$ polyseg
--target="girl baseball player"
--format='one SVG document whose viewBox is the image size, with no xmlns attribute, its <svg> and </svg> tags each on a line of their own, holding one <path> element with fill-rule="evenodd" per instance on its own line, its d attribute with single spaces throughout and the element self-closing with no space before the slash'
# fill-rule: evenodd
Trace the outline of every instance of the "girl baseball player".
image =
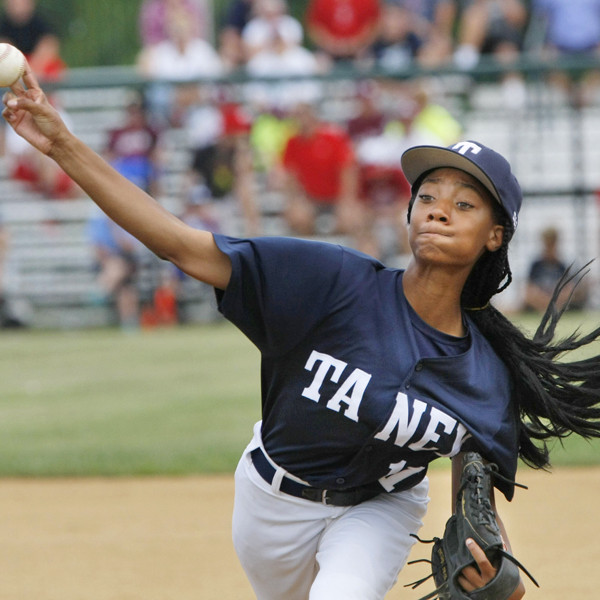
<svg viewBox="0 0 600 600">
<path fill-rule="evenodd" d="M 489 303 L 512 280 L 506 250 L 516 227 L 522 194 L 507 161 L 493 150 L 470 140 L 447 148 L 420 146 L 403 154 L 402 167 L 413 188 L 408 221 L 412 258 L 406 270 L 390 269 L 370 257 L 337 245 L 286 238 L 235 239 L 188 227 L 123 177 L 67 130 L 28 66 L 24 78 L 4 96 L 4 117 L 17 133 L 57 162 L 110 217 L 155 252 L 192 276 L 215 287 L 220 311 L 257 345 L 262 355 L 262 419 L 237 468 L 233 531 L 235 549 L 259 600 L 374 600 L 384 598 L 406 561 L 428 503 L 427 464 L 439 456 L 451 457 L 457 466 L 462 453 L 473 449 L 498 466 L 497 489 L 511 500 L 518 457 L 538 469 L 549 464 L 545 439 L 576 433 L 600 438 L 600 359 L 555 363 L 557 355 L 600 338 L 600 328 L 582 338 L 552 341 L 559 314 L 551 306 L 537 336 L 529 340 Z M 496 570 L 478 546 L 468 545 L 480 569 L 464 569 L 460 584 L 469 592 L 493 579 Z M 525 595 L 522 582 L 510 597 L 514 600 Z"/>
</svg>

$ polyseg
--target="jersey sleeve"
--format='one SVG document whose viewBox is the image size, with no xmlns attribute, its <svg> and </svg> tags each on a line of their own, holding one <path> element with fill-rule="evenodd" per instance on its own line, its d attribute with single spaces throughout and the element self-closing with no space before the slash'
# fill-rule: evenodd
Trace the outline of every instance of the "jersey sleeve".
<svg viewBox="0 0 600 600">
<path fill-rule="evenodd" d="M 221 313 L 234 324 L 266 355 L 286 352 L 303 339 L 320 320 L 324 319 L 331 305 L 332 295 L 343 261 L 343 249 L 333 244 L 278 237 L 246 239 L 240 239 L 214 234 L 215 241 L 220 250 L 229 256 L 232 264 L 232 276 L 226 291 L 216 290 L 218 306 Z"/>
</svg>

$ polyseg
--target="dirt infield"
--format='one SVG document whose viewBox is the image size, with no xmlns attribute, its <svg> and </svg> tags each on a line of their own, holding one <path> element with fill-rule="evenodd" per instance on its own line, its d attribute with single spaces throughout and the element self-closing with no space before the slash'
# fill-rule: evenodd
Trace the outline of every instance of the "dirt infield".
<svg viewBox="0 0 600 600">
<path fill-rule="evenodd" d="M 178 479 L 0 480 L 0 599 L 11 600 L 249 600 L 254 597 L 237 562 L 230 539 L 230 519 L 233 496 L 232 477 L 199 477 Z M 529 584 L 527 598 L 550 600 L 596 598 L 595 568 L 600 562 L 600 525 L 595 502 L 600 496 L 600 468 L 571 470 L 561 469 L 550 475 L 523 469 L 518 480 L 530 487 L 529 491 L 517 490 L 514 503 L 502 503 L 500 509 L 510 533 L 514 551 L 543 585 L 539 591 Z M 449 513 L 448 472 L 433 471 L 431 478 L 431 501 L 423 536 L 439 534 Z M 425 573 L 423 564 L 407 567 L 388 599 L 416 599 L 432 588 L 424 586 L 422 594 L 401 586 Z M 429 546 L 417 547 L 414 557 L 428 555 Z"/>
</svg>

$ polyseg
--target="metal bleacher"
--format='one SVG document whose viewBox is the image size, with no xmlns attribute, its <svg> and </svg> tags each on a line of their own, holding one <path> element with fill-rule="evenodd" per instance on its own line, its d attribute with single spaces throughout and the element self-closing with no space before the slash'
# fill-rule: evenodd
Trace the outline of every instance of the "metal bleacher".
<svg viewBox="0 0 600 600">
<path fill-rule="evenodd" d="M 86 226 L 95 206 L 86 196 L 74 199 L 49 199 L 27 188 L 25 184 L 10 179 L 8 172 L 8 157 L 4 156 L 0 162 L 0 215 L 10 234 L 9 254 L 5 270 L 5 294 L 11 305 L 11 312 L 20 320 L 33 327 L 65 328 L 102 326 L 116 322 L 111 302 L 100 302 L 96 281 L 95 263 L 92 249 L 87 240 Z M 100 152 L 105 147 L 107 132 L 121 123 L 126 105 L 130 99 L 132 87 L 124 86 L 69 88 L 55 92 L 58 103 L 67 113 L 71 129 L 93 149 Z M 142 267 L 141 288 L 150 289 L 160 261 L 144 248 L 140 253 Z"/>
<path fill-rule="evenodd" d="M 498 84 L 493 82 L 470 87 L 467 102 L 458 101 L 454 90 L 443 99 L 463 125 L 465 138 L 478 140 L 495 148 L 508 157 L 526 194 L 518 234 L 511 244 L 511 263 L 515 283 L 502 295 L 507 306 L 513 304 L 522 292 L 528 265 L 537 251 L 539 231 L 549 224 L 560 224 L 564 252 L 568 260 L 584 262 L 599 255 L 599 228 L 595 190 L 600 189 L 600 104 L 575 111 L 565 101 L 551 97 L 547 89 L 536 84 L 529 92 L 535 101 L 517 110 L 503 106 Z M 93 300 L 96 288 L 93 253 L 86 240 L 86 224 L 93 208 L 92 202 L 84 197 L 73 200 L 47 200 L 9 178 L 7 157 L 0 157 L 0 217 L 11 234 L 10 251 L 5 269 L 5 293 L 15 314 L 32 327 L 65 328 L 104 326 L 115 322 L 113 306 Z M 116 77 L 107 85 L 72 85 L 55 90 L 59 103 L 69 114 L 73 131 L 95 150 L 101 151 L 105 144 L 107 132 L 119 123 L 136 82 Z M 162 182 L 163 194 L 158 200 L 168 209 L 177 212 L 181 202 L 182 178 L 188 159 L 185 131 L 174 129 L 164 133 L 163 142 L 166 164 Z M 184 290 L 182 304 L 186 321 L 200 321 L 215 318 L 213 292 L 198 282 L 190 282 Z M 280 233 L 281 198 L 261 186 L 261 179 L 257 177 L 259 204 L 263 214 L 266 234 Z M 322 107 L 326 118 L 338 118 L 352 109 L 349 101 L 352 81 L 331 83 L 329 102 Z M 164 263 L 149 252 L 142 250 L 140 258 L 143 266 L 140 281 L 142 296 L 152 289 Z M 592 285 L 598 287 L 598 278 L 592 271 Z"/>
</svg>

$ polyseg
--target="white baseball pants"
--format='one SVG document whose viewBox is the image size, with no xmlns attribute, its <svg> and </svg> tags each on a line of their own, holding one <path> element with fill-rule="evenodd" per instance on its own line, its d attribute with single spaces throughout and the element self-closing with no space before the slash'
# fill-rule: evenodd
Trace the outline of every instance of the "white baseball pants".
<svg viewBox="0 0 600 600">
<path fill-rule="evenodd" d="M 260 444 L 260 424 L 256 424 L 254 437 L 239 462 L 235 477 L 236 486 L 233 519 L 233 540 L 238 557 L 259 600 L 382 600 L 394 584 L 416 540 L 408 534 L 420 531 L 429 500 L 427 479 L 408 491 L 381 495 L 355 506 L 341 507 L 330 506 L 288 495 L 277 489 L 278 476 L 269 484 L 257 473 L 251 461 L 250 452 Z"/>
</svg>

